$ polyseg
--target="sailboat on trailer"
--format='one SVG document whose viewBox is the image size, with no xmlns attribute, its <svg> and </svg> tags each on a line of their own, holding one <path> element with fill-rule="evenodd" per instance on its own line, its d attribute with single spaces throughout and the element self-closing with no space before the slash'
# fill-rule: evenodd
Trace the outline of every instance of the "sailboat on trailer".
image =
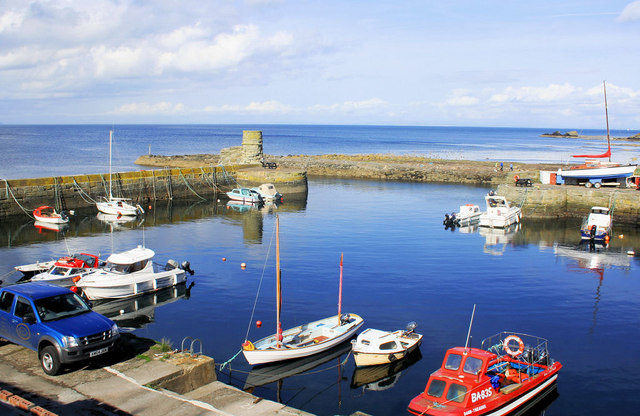
<svg viewBox="0 0 640 416">
<path fill-rule="evenodd" d="M 341 255 L 340 268 L 340 284 L 338 308 L 338 314 L 313 322 L 288 329 L 283 331 L 281 323 L 281 280 L 279 242 L 279 219 L 276 215 L 276 278 L 277 282 L 276 295 L 276 333 L 255 342 L 247 340 L 242 344 L 242 351 L 247 361 L 252 365 L 264 364 L 305 357 L 325 351 L 351 338 L 363 324 L 363 320 L 360 316 L 351 313 L 342 315 L 341 311 L 343 259 Z"/>
<path fill-rule="evenodd" d="M 136 216 L 145 212 L 139 204 L 133 205 L 127 202 L 129 198 L 121 198 L 113 197 L 112 192 L 112 141 L 113 131 L 110 131 L 109 140 L 109 196 L 102 201 L 96 202 L 96 206 L 99 211 L 105 214 L 117 215 L 117 217 L 128 216 Z"/>
<path fill-rule="evenodd" d="M 557 174 L 565 178 L 576 178 L 579 182 L 584 182 L 586 187 L 591 187 L 592 181 L 596 182 L 592 184 L 598 189 L 601 185 L 600 180 L 605 179 L 615 180 L 615 179 L 628 177 L 633 175 L 638 165 L 623 165 L 611 161 L 611 151 L 606 90 L 606 83 L 603 81 L 607 142 L 608 147 L 606 153 L 589 155 L 590 154 L 571 155 L 575 158 L 585 158 L 584 163 L 580 165 L 571 167 L 567 169 L 559 169 Z M 608 162 L 597 160 L 596 159 L 608 158 Z"/>
</svg>

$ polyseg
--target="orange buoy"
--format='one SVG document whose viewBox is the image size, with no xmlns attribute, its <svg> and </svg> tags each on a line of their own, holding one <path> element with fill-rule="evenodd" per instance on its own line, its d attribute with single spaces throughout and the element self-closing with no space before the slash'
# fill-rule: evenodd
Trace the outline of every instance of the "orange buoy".
<svg viewBox="0 0 640 416">
<path fill-rule="evenodd" d="M 244 263 L 240 263 L 242 264 L 240 265 L 242 269 L 246 269 L 246 263 L 242 262 Z"/>
<path fill-rule="evenodd" d="M 148 208 L 150 210 L 152 210 L 152 205 L 149 205 Z"/>
<path fill-rule="evenodd" d="M 257 321 L 256 322 L 256 327 L 259 328 L 262 326 L 262 322 L 259 320 Z"/>
<path fill-rule="evenodd" d="M 222 259 L 223 262 L 227 260 L 226 259 L 224 256 Z"/>
<path fill-rule="evenodd" d="M 610 237 L 608 234 L 604 236 L 606 237 L 604 238 L 605 242 L 609 242 L 610 241 Z"/>
</svg>

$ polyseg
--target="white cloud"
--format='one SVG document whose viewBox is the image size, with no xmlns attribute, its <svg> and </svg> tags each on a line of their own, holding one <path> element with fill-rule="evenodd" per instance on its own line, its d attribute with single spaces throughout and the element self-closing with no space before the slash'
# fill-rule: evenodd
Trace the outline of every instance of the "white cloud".
<svg viewBox="0 0 640 416">
<path fill-rule="evenodd" d="M 22 24 L 24 20 L 25 16 L 25 12 L 22 10 L 17 11 L 11 10 L 0 15 L 0 33 L 12 31 L 18 29 Z"/>
<path fill-rule="evenodd" d="M 163 102 L 153 103 L 133 103 L 125 104 L 116 109 L 112 114 L 129 115 L 168 115 L 182 113 L 185 111 L 184 105 L 180 103 L 174 104 L 164 101 Z"/>
<path fill-rule="evenodd" d="M 546 87 L 532 87 L 528 86 L 518 87 L 508 87 L 501 92 L 496 93 L 491 96 L 489 101 L 494 103 L 519 102 L 546 102 L 555 101 L 568 98 L 577 92 L 577 88 L 567 83 L 561 85 L 555 84 L 551 84 Z"/>
<path fill-rule="evenodd" d="M 371 98 L 371 99 L 359 101 L 346 101 L 342 103 L 338 103 L 329 105 L 316 105 L 309 107 L 309 110 L 316 112 L 350 112 L 380 108 L 388 105 L 385 101 L 379 98 Z"/>
<path fill-rule="evenodd" d="M 628 4 L 623 10 L 618 17 L 618 21 L 633 21 L 640 20 L 640 1 L 635 1 Z"/>
<path fill-rule="evenodd" d="M 225 113 L 288 113 L 294 110 L 291 106 L 280 103 L 274 100 L 259 102 L 252 102 L 245 106 L 236 105 L 208 106 L 204 108 L 204 112 Z"/>
</svg>

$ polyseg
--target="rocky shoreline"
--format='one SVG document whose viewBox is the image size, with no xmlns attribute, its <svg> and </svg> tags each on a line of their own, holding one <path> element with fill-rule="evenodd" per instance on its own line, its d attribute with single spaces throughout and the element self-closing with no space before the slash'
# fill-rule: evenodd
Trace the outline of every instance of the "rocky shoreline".
<svg viewBox="0 0 640 416">
<path fill-rule="evenodd" d="M 422 182 L 456 183 L 490 185 L 497 185 L 503 183 L 513 183 L 514 177 L 529 178 L 535 182 L 539 182 L 539 170 L 556 171 L 560 164 L 533 164 L 505 161 L 501 172 L 499 163 L 486 161 L 449 160 L 412 156 L 405 156 L 386 154 L 372 154 L 346 155 L 328 154 L 326 155 L 292 155 L 284 156 L 264 155 L 265 162 L 275 162 L 279 168 L 304 169 L 309 177 L 317 176 L 377 180 L 392 180 Z M 219 155 L 211 154 L 166 156 L 148 155 L 140 156 L 135 163 L 142 166 L 184 168 L 191 168 L 219 164 Z M 513 170 L 509 169 L 513 162 Z"/>
</svg>

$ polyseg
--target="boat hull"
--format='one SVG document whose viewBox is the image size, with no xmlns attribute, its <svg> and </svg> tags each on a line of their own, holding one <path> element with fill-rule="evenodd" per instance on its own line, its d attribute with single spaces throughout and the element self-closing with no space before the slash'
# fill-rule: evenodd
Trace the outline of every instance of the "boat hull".
<svg viewBox="0 0 640 416">
<path fill-rule="evenodd" d="M 421 339 L 405 350 L 393 353 L 368 353 L 358 352 L 354 350 L 353 353 L 355 361 L 357 367 L 362 367 L 380 365 L 388 364 L 404 358 L 416 349 L 421 343 Z"/>
<path fill-rule="evenodd" d="M 255 342 L 250 349 L 243 347 L 243 354 L 250 365 L 258 365 L 271 363 L 310 356 L 327 350 L 353 337 L 364 321 L 359 315 L 349 314 L 352 320 L 346 324 L 338 325 L 339 317 L 335 315 L 324 319 L 288 329 L 282 333 L 283 338 L 282 347 L 278 348 L 275 334 Z"/>
<path fill-rule="evenodd" d="M 152 274 L 145 273 L 139 276 L 133 274 L 127 275 L 118 275 L 104 271 L 100 271 L 89 274 L 81 278 L 76 284 L 87 298 L 91 300 L 104 299 L 125 298 L 155 291 L 180 284 L 186 282 L 186 272 L 181 269 L 173 269 L 168 271 L 156 272 Z"/>
<path fill-rule="evenodd" d="M 479 227 L 500 228 L 507 228 L 512 225 L 518 223 L 520 220 L 520 211 L 518 210 L 517 212 L 513 211 L 505 215 L 492 215 L 486 213 L 480 216 L 479 221 Z"/>
<path fill-rule="evenodd" d="M 116 203 L 108 201 L 103 202 L 97 202 L 96 206 L 99 211 L 105 214 L 114 215 L 118 217 L 125 216 L 137 216 L 140 212 L 139 208 L 128 204 L 119 205 Z"/>
<path fill-rule="evenodd" d="M 596 179 L 607 179 L 628 177 L 633 175 L 637 167 L 636 165 L 629 165 L 625 166 L 603 167 L 568 169 L 565 170 L 561 169 L 557 173 L 564 178 L 573 178 Z"/>
</svg>

